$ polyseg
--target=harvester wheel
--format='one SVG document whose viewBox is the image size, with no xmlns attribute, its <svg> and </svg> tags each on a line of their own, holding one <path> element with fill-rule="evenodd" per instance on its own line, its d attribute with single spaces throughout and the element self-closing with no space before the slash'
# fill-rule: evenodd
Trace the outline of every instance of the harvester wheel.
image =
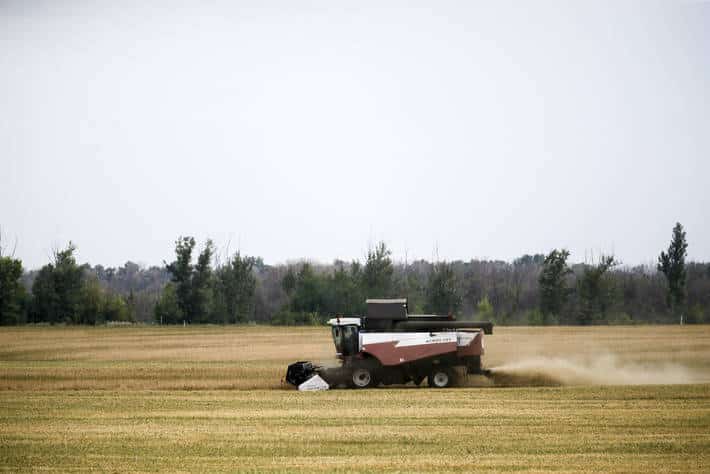
<svg viewBox="0 0 710 474">
<path fill-rule="evenodd" d="M 376 384 L 372 371 L 366 368 L 356 368 L 352 373 L 351 380 L 354 388 L 370 388 L 375 386 Z"/>
<path fill-rule="evenodd" d="M 451 371 L 444 369 L 435 369 L 428 377 L 428 386 L 436 388 L 445 388 L 451 386 L 453 383 L 453 374 Z"/>
</svg>

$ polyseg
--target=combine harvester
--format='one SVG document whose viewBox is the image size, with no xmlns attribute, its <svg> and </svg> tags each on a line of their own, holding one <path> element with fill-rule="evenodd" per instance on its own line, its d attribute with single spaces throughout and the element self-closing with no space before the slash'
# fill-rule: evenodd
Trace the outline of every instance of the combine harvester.
<svg viewBox="0 0 710 474">
<path fill-rule="evenodd" d="M 450 316 L 408 314 L 407 299 L 368 299 L 366 317 L 339 317 L 329 320 L 337 356 L 341 363 L 339 367 L 328 368 L 305 361 L 296 362 L 287 368 L 286 380 L 301 390 L 319 390 L 342 386 L 353 388 L 368 388 L 383 385 L 414 383 L 419 386 L 426 378 L 430 387 L 443 388 L 454 385 L 459 374 L 490 375 L 482 367 L 482 357 L 485 351 L 484 334 L 492 334 L 493 323 L 487 322 L 458 321 Z"/>
</svg>

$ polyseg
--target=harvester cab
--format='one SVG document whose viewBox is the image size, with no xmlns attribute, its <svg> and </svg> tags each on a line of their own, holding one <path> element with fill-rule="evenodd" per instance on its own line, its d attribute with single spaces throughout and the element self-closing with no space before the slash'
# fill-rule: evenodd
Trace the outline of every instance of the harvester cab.
<svg viewBox="0 0 710 474">
<path fill-rule="evenodd" d="M 297 362 L 288 367 L 286 381 L 300 388 L 307 387 L 325 388 L 343 385 L 354 388 L 367 388 L 382 385 L 414 383 L 419 386 L 426 378 L 429 386 L 440 388 L 452 386 L 461 375 L 476 374 L 488 375 L 481 363 L 485 348 L 483 340 L 484 334 L 492 334 L 493 325 L 489 322 L 457 321 L 449 315 L 409 315 L 407 299 L 368 299 L 365 317 L 345 317 L 339 316 L 328 321 L 340 366 L 327 368 L 308 362 Z"/>
<path fill-rule="evenodd" d="M 336 350 L 336 354 L 339 358 L 343 357 L 352 356 L 359 352 L 359 331 L 361 322 L 361 318 L 346 318 L 338 317 L 327 321 L 331 326 L 331 330 L 334 343 Z"/>
</svg>

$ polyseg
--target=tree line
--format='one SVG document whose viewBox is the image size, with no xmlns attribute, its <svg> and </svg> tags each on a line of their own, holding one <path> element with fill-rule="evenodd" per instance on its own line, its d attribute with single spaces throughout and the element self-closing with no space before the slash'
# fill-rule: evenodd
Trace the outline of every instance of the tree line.
<svg viewBox="0 0 710 474">
<path fill-rule="evenodd" d="M 621 324 L 644 323 L 710 322 L 710 263 L 685 262 L 688 245 L 683 227 L 676 223 L 669 246 L 660 253 L 655 266 L 623 267 L 614 255 L 600 255 L 594 261 L 572 264 L 567 249 L 554 249 L 546 254 L 523 255 L 512 262 L 484 260 L 429 262 L 424 260 L 393 262 L 390 249 L 382 241 L 368 251 L 364 261 L 336 261 L 327 265 L 304 261 L 267 266 L 261 258 L 241 254 L 221 255 L 211 240 L 200 247 L 192 236 L 181 237 L 176 241 L 174 261 L 146 268 L 131 262 L 117 268 L 77 264 L 74 244 L 53 252 L 52 261 L 38 270 L 25 272 L 21 262 L 0 245 L 0 323 L 5 325 L 31 323 L 102 324 L 106 323 L 217 324 L 257 323 L 270 324 L 320 324 L 334 314 L 353 315 L 364 314 L 366 297 L 408 297 L 412 313 L 451 314 L 459 318 L 489 319 L 499 324 Z"/>
</svg>

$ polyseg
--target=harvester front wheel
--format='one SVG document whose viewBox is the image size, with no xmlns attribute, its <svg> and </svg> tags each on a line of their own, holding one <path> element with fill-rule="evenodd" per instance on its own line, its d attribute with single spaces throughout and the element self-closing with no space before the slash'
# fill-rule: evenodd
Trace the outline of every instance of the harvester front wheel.
<svg viewBox="0 0 710 474">
<path fill-rule="evenodd" d="M 453 374 L 451 371 L 444 369 L 435 369 L 428 377 L 428 386 L 436 388 L 443 388 L 450 387 L 453 383 Z"/>
<path fill-rule="evenodd" d="M 372 371 L 367 368 L 356 368 L 352 373 L 351 379 L 353 388 L 370 388 L 375 386 L 376 384 Z"/>
</svg>

